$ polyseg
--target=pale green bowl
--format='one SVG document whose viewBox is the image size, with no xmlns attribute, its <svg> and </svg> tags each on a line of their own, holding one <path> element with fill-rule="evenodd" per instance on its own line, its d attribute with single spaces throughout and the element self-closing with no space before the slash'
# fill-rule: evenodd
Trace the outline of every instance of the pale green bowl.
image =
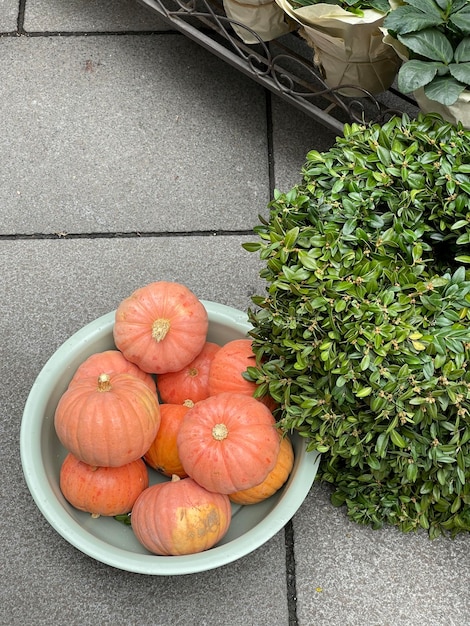
<svg viewBox="0 0 470 626">
<path fill-rule="evenodd" d="M 67 340 L 48 361 L 37 378 L 31 390 L 24 409 L 20 436 L 21 459 L 26 482 L 39 509 L 54 529 L 71 544 L 84 553 L 99 561 L 122 570 L 151 575 L 179 575 L 198 572 L 219 567 L 251 553 L 281 530 L 302 504 L 311 487 L 318 469 L 319 454 L 305 452 L 305 442 L 296 435 L 292 437 L 295 454 L 294 468 L 286 485 L 276 494 L 260 504 L 245 506 L 233 505 L 233 516 L 229 531 L 218 545 L 207 551 L 192 555 L 163 557 L 150 554 L 139 544 L 131 528 L 111 518 L 100 517 L 96 519 L 71 507 L 61 494 L 59 486 L 59 471 L 66 452 L 59 442 L 54 430 L 54 414 L 58 402 L 78 366 L 91 354 L 114 348 L 113 337 L 114 311 L 90 323 Z M 250 327 L 245 313 L 224 305 L 203 301 L 210 317 L 208 340 L 222 345 L 230 340 L 245 337 Z M 150 469 L 150 483 L 168 479 Z"/>
</svg>

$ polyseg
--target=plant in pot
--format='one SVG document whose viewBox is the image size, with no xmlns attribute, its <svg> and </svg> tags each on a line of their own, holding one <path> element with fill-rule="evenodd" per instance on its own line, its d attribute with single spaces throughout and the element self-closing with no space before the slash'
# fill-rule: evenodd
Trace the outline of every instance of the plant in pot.
<svg viewBox="0 0 470 626">
<path fill-rule="evenodd" d="M 392 46 L 404 62 L 398 73 L 398 89 L 404 93 L 413 93 L 420 107 L 423 112 L 438 112 L 447 120 L 453 123 L 461 121 L 466 128 L 470 128 L 470 5 L 467 0 L 404 0 L 401 4 L 393 8 L 384 20 L 385 42 Z"/>
<path fill-rule="evenodd" d="M 385 91 L 393 82 L 401 62 L 395 51 L 384 43 L 380 28 L 387 13 L 391 8 L 388 0 L 343 0 L 320 2 L 316 0 L 276 0 L 277 4 L 284 10 L 286 14 L 300 25 L 299 33 L 314 51 L 313 60 L 320 70 L 327 85 L 332 88 L 340 86 L 342 95 L 358 97 L 367 95 L 364 91 L 375 94 Z"/>
<path fill-rule="evenodd" d="M 470 273 L 464 267 L 470 260 L 470 133 L 443 121 L 440 116 L 419 114 L 416 120 L 395 116 L 382 126 L 345 125 L 344 133 L 327 153 L 309 152 L 301 183 L 286 193 L 276 192 L 270 206 L 270 216 L 254 228 L 259 238 L 243 247 L 259 254 L 264 263 L 261 275 L 267 282 L 266 294 L 255 296 L 249 314 L 257 365 L 248 369 L 245 376 L 258 384 L 257 394 L 269 392 L 279 404 L 277 419 L 285 429 L 299 432 L 309 449 L 323 453 L 318 477 L 333 486 L 332 502 L 346 507 L 351 520 L 379 527 L 388 522 L 404 531 L 425 528 L 431 537 L 470 529 Z"/>
<path fill-rule="evenodd" d="M 262 42 L 267 42 L 279 37 L 295 29 L 296 25 L 293 21 L 289 19 L 281 8 L 276 4 L 275 0 L 223 0 L 223 5 L 224 11 L 233 29 L 238 37 L 246 44 L 258 44 Z"/>
</svg>

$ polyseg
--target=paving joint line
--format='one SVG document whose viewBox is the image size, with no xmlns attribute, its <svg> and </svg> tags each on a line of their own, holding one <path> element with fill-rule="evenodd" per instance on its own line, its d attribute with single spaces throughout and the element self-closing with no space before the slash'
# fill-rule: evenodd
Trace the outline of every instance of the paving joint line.
<svg viewBox="0 0 470 626">
<path fill-rule="evenodd" d="M 267 148 L 268 177 L 269 191 L 269 197 L 274 198 L 275 180 L 275 171 L 274 148 L 274 136 L 272 116 L 272 93 L 267 89 L 265 89 L 266 107 L 266 126 Z"/>
<path fill-rule="evenodd" d="M 18 28 L 17 30 L 0 32 L 0 38 L 19 37 L 34 38 L 57 37 L 91 37 L 95 36 L 99 37 L 108 36 L 154 36 L 173 35 L 182 36 L 180 32 L 173 30 L 147 30 L 141 31 L 137 30 L 123 31 L 27 31 L 22 28 Z"/>
<path fill-rule="evenodd" d="M 286 579 L 287 597 L 288 619 L 288 626 L 298 626 L 297 605 L 296 569 L 294 547 L 294 530 L 292 520 L 291 520 L 285 525 L 284 529 L 286 558 Z"/>
<path fill-rule="evenodd" d="M 0 234 L 0 240 L 49 240 L 66 239 L 70 240 L 75 239 L 98 239 L 153 238 L 174 237 L 178 238 L 193 237 L 240 236 L 255 236 L 253 229 L 242 229 L 240 230 L 211 230 L 151 232 L 153 231 L 138 231 L 104 232 L 72 233 L 65 232 L 43 233 L 20 233 Z"/>
</svg>

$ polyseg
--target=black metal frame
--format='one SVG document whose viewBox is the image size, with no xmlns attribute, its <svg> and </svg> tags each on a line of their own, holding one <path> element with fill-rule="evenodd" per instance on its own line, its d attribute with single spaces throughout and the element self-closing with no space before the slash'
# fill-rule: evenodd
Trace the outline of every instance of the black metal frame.
<svg viewBox="0 0 470 626">
<path fill-rule="evenodd" d="M 182 33 L 285 100 L 335 132 L 342 133 L 344 124 L 354 122 L 362 123 L 381 122 L 391 115 L 403 112 L 401 107 L 393 107 L 356 85 L 344 85 L 332 88 L 327 85 L 313 62 L 312 52 L 295 31 L 276 40 L 265 42 L 248 26 L 229 19 L 225 14 L 219 0 L 139 0 L 139 2 L 155 12 L 174 29 Z M 245 29 L 257 40 L 257 44 L 245 44 L 233 30 L 232 25 Z M 414 101 L 392 89 L 388 91 L 406 107 L 412 105 Z M 353 88 L 361 97 L 347 97 L 340 94 L 347 88 Z"/>
</svg>

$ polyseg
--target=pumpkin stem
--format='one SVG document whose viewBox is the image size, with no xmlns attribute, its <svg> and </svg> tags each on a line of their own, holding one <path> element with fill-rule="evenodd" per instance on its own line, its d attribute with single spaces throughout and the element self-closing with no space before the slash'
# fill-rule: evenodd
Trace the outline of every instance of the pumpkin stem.
<svg viewBox="0 0 470 626">
<path fill-rule="evenodd" d="M 171 482 L 176 482 L 181 480 L 181 479 L 178 475 L 174 474 L 171 477 Z"/>
<path fill-rule="evenodd" d="M 152 337 L 157 343 L 163 340 L 166 336 L 170 328 L 170 321 L 165 318 L 161 318 L 154 321 L 152 325 Z"/>
<path fill-rule="evenodd" d="M 194 406 L 194 402 L 190 399 L 186 399 L 185 401 L 184 399 L 183 406 L 185 406 L 191 408 Z"/>
<path fill-rule="evenodd" d="M 110 391 L 111 387 L 110 377 L 107 373 L 103 373 L 99 375 L 98 380 L 98 388 L 97 388 L 99 392 L 105 392 Z"/>
<path fill-rule="evenodd" d="M 221 423 L 214 425 L 212 429 L 212 434 L 213 438 L 219 441 L 221 441 L 225 439 L 228 435 L 228 429 L 226 425 L 222 423 Z"/>
</svg>

